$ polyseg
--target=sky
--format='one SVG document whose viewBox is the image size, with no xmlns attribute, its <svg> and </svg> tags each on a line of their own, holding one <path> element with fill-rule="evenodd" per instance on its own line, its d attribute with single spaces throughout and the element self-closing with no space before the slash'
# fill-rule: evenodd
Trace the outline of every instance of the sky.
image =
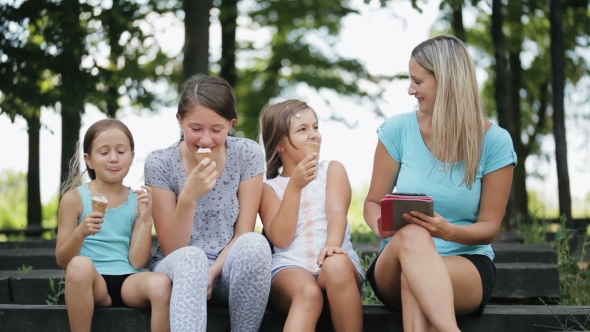
<svg viewBox="0 0 590 332">
<path fill-rule="evenodd" d="M 392 75 L 400 73 L 407 73 L 409 57 L 413 48 L 429 36 L 431 28 L 438 16 L 438 4 L 435 0 L 423 5 L 421 14 L 411 8 L 409 1 L 395 4 L 393 13 L 390 9 L 380 9 L 377 4 L 368 7 L 362 5 L 363 0 L 356 0 L 352 3 L 363 9 L 359 15 L 351 15 L 344 19 L 340 41 L 337 45 L 337 50 L 342 56 L 360 59 L 371 73 Z M 369 111 L 369 107 L 327 93 L 320 95 L 303 87 L 281 98 L 299 98 L 307 101 L 320 117 L 320 129 L 323 139 L 321 159 L 339 160 L 346 167 L 353 190 L 364 192 L 370 180 L 374 153 L 377 142 L 376 129 L 385 119 L 379 118 Z M 136 188 L 143 183 L 143 167 L 146 158 L 151 151 L 169 146 L 179 138 L 179 129 L 174 107 L 159 109 L 154 112 L 125 110 L 117 115 L 129 128 L 134 136 L 136 144 L 135 160 L 125 181 L 126 185 Z M 60 116 L 50 110 L 42 110 L 41 120 L 43 128 L 41 132 L 41 194 L 44 204 L 54 198 L 59 189 L 61 127 Z M 27 145 L 26 122 L 18 117 L 13 124 L 5 114 L 0 116 L 0 171 L 8 170 L 27 172 Z M 395 81 L 387 85 L 383 110 L 387 117 L 414 110 L 418 107 L 415 98 L 407 94 L 409 81 Z M 579 154 L 590 155 L 590 148 L 585 144 L 581 149 L 569 154 L 573 196 L 582 199 L 589 192 L 590 169 L 578 163 Z M 539 192 L 541 198 L 551 204 L 556 204 L 557 183 L 554 162 L 536 165 L 534 158 L 527 162 L 527 168 L 539 167 L 546 175 L 544 180 L 530 179 L 528 185 Z M 181 50 L 184 36 L 182 26 L 177 23 L 159 27 L 163 32 L 158 39 L 163 48 L 173 53 Z M 82 119 L 81 137 L 91 124 L 106 117 L 93 107 L 88 107 Z M 220 52 L 220 27 L 214 19 L 210 31 L 211 36 L 210 51 L 213 57 Z M 326 120 L 331 113 L 323 98 L 328 99 L 332 108 L 338 110 L 341 116 L 351 123 L 357 122 L 357 126 L 350 130 L 344 124 Z M 238 31 L 238 38 L 250 38 L 249 31 Z M 549 140 L 543 148 L 551 150 L 552 146 Z"/>
</svg>

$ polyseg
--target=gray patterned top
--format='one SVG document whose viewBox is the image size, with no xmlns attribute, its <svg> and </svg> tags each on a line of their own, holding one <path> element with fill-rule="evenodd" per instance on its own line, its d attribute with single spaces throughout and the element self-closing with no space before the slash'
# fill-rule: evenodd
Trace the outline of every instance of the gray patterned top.
<svg viewBox="0 0 590 332">
<path fill-rule="evenodd" d="M 240 182 L 244 181 L 260 174 L 264 173 L 264 156 L 260 145 L 253 140 L 228 136 L 226 140 L 227 152 L 227 159 L 221 176 L 217 181 L 213 189 L 203 196 L 199 201 L 195 212 L 193 228 L 189 245 L 198 247 L 204 251 L 212 263 L 233 237 L 234 228 L 239 212 L 239 204 L 237 194 Z M 179 147 L 182 140 L 166 148 L 152 152 L 148 157 L 145 164 L 145 184 L 166 190 L 173 191 L 178 199 L 187 178 L 182 162 Z M 159 246 L 152 258 L 152 267 L 165 256 Z"/>
</svg>

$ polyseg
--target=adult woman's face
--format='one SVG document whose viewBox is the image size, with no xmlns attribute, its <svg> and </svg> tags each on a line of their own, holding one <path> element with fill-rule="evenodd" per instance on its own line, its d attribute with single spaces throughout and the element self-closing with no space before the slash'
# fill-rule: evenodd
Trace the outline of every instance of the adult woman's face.
<svg viewBox="0 0 590 332">
<path fill-rule="evenodd" d="M 437 83 L 435 77 L 430 71 L 423 67 L 413 58 L 411 58 L 409 64 L 409 72 L 411 81 L 408 93 L 411 95 L 415 96 L 419 104 L 419 111 L 428 114 L 432 114 L 436 98 L 437 88 Z"/>
</svg>

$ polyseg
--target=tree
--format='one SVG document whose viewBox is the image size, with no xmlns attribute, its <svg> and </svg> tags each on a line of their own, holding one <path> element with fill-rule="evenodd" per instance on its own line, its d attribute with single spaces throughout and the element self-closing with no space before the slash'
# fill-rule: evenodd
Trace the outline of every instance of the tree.
<svg viewBox="0 0 590 332">
<path fill-rule="evenodd" d="M 40 190 L 40 176 L 39 153 L 41 123 L 40 118 L 41 107 L 50 107 L 56 102 L 57 98 L 54 81 L 55 77 L 49 70 L 49 60 L 51 56 L 45 42 L 46 36 L 52 35 L 51 24 L 46 18 L 47 7 L 39 6 L 39 1 L 32 0 L 24 3 L 19 7 L 6 3 L 0 5 L 0 112 L 8 115 L 12 121 L 19 115 L 27 121 L 28 143 L 28 170 L 26 178 L 27 182 L 27 207 L 26 212 L 29 228 L 41 228 L 42 210 Z"/>
<path fill-rule="evenodd" d="M 183 57 L 182 82 L 186 81 L 189 77 L 198 74 L 209 74 L 209 33 L 210 11 L 212 7 L 212 0 L 184 0 L 182 4 L 184 11 L 185 35 L 185 42 L 183 50 Z"/>
<path fill-rule="evenodd" d="M 550 32 L 551 40 L 551 65 L 552 89 L 553 131 L 555 143 L 555 154 L 558 182 L 558 192 L 560 215 L 565 215 L 566 219 L 566 226 L 571 229 L 574 228 L 572 223 L 571 196 L 567 156 L 567 147 L 565 121 L 564 101 L 565 79 L 565 48 L 563 40 L 563 3 L 559 0 L 549 0 L 549 7 Z"/>
<path fill-rule="evenodd" d="M 270 40 L 267 46 L 261 49 L 252 41 L 238 41 L 237 50 L 238 61 L 237 74 L 238 80 L 235 86 L 239 109 L 243 116 L 237 128 L 245 137 L 256 138 L 258 134 L 258 118 L 261 110 L 270 100 L 299 85 L 303 84 L 317 91 L 329 90 L 340 96 L 358 101 L 365 101 L 373 105 L 373 111 L 382 116 L 378 106 L 383 90 L 379 84 L 394 77 L 374 76 L 364 68 L 363 64 L 356 60 L 343 58 L 335 52 L 334 47 L 340 31 L 342 18 L 357 12 L 349 6 L 348 1 L 341 0 L 311 1 L 300 2 L 294 1 L 258 1 L 246 13 L 249 17 L 248 27 L 257 32 L 269 32 Z M 329 119 L 347 123 L 335 109 Z"/>
</svg>

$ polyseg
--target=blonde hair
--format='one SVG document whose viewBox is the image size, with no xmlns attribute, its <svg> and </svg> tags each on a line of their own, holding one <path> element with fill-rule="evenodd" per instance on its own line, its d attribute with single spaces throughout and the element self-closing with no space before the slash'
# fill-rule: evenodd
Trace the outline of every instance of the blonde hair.
<svg viewBox="0 0 590 332">
<path fill-rule="evenodd" d="M 484 110 L 476 78 L 474 63 L 464 44 L 458 38 L 447 35 L 441 35 L 425 41 L 414 48 L 411 56 L 415 61 L 434 75 L 437 83 L 436 97 L 432 117 L 433 138 L 431 147 L 433 155 L 454 164 L 464 159 L 465 175 L 460 185 L 465 184 L 470 190 L 476 177 L 483 146 L 485 130 L 485 121 Z"/>
<path fill-rule="evenodd" d="M 278 153 L 277 149 L 283 137 L 287 137 L 290 144 L 293 145 L 290 139 L 289 134 L 292 118 L 299 111 L 306 109 L 311 109 L 317 119 L 316 113 L 305 102 L 292 99 L 283 102 L 267 106 L 262 110 L 260 118 L 260 125 L 263 144 L 265 150 L 267 170 L 266 175 L 268 180 L 279 176 L 279 169 L 283 166 Z"/>
</svg>

